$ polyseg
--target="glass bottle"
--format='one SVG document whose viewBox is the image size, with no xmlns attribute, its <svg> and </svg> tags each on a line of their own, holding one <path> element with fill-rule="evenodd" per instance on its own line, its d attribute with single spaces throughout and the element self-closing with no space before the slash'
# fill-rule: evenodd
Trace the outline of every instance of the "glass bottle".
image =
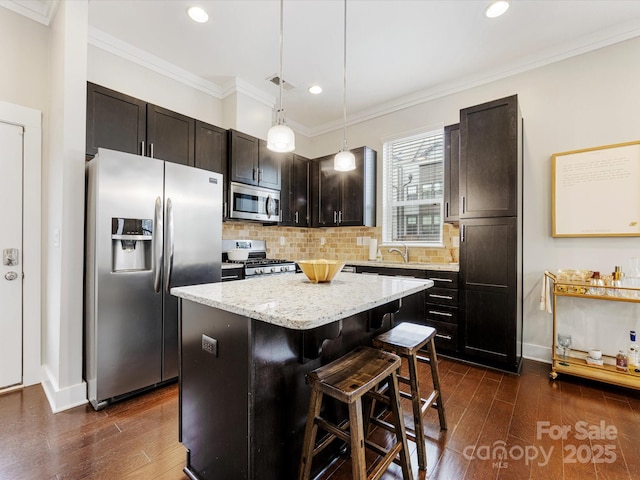
<svg viewBox="0 0 640 480">
<path fill-rule="evenodd" d="M 634 289 L 640 289 L 640 257 L 634 257 L 630 259 L 628 273 L 624 277 L 623 282 L 623 287 Z M 630 298 L 640 298 L 640 290 L 624 290 L 623 293 L 625 297 Z"/>
<path fill-rule="evenodd" d="M 588 293 L 594 295 L 605 295 L 604 282 L 600 277 L 600 273 L 598 271 L 594 271 L 591 280 L 590 278 L 590 283 L 591 287 L 588 289 Z"/>
<path fill-rule="evenodd" d="M 617 271 L 612 272 L 611 279 L 612 277 L 611 284 L 612 288 L 608 288 L 606 294 L 610 296 L 620 296 L 621 291 L 618 287 L 622 287 L 621 276 L 621 272 Z"/>
<path fill-rule="evenodd" d="M 636 331 L 631 329 L 630 333 L 630 337 L 631 343 L 628 348 L 627 357 L 629 370 L 632 371 L 639 367 L 639 351 L 640 353 L 639 347 L 636 343 Z"/>
<path fill-rule="evenodd" d="M 628 360 L 627 356 L 622 349 L 617 353 L 616 360 L 616 368 L 618 371 L 627 372 L 628 370 Z"/>
</svg>

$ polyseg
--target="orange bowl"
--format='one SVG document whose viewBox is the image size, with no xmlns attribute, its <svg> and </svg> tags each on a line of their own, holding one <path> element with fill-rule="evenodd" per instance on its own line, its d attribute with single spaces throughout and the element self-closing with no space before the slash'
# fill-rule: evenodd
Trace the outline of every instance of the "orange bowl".
<svg viewBox="0 0 640 480">
<path fill-rule="evenodd" d="M 345 264 L 345 262 L 333 260 L 317 259 L 319 260 L 303 260 L 297 261 L 297 263 L 310 281 L 312 283 L 318 283 L 331 282 L 334 277 L 341 271 Z"/>
</svg>

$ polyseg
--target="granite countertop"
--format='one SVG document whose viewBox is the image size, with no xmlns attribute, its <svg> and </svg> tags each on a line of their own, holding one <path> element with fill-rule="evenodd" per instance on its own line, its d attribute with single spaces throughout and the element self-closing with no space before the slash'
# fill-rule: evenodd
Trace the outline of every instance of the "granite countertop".
<svg viewBox="0 0 640 480">
<path fill-rule="evenodd" d="M 411 263 L 397 262 L 379 261 L 347 260 L 346 265 L 382 267 L 393 268 L 401 268 L 423 270 L 435 270 L 457 272 L 459 271 L 459 264 L 457 263 L 442 264 L 438 263 Z"/>
<path fill-rule="evenodd" d="M 287 274 L 254 278 L 231 282 L 206 284 L 172 288 L 171 294 L 188 300 L 291 329 L 304 330 L 319 327 L 430 288 L 434 283 L 430 280 L 398 277 L 374 276 L 340 272 L 331 283 L 312 284 L 304 274 Z"/>
</svg>

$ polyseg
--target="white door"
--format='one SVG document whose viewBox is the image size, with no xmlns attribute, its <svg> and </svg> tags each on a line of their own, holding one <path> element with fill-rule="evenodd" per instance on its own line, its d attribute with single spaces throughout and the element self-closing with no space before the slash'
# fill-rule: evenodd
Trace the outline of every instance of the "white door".
<svg viewBox="0 0 640 480">
<path fill-rule="evenodd" d="M 23 127 L 0 122 L 0 204 L 2 208 L 2 224 L 0 228 L 0 389 L 22 383 L 22 236 L 23 194 L 22 190 L 23 180 Z"/>
</svg>

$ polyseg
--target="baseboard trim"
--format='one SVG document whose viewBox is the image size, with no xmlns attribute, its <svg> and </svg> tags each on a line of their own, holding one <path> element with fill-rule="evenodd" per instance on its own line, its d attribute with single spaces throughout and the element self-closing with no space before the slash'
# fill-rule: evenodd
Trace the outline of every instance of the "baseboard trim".
<svg viewBox="0 0 640 480">
<path fill-rule="evenodd" d="M 532 344 L 523 343 L 523 357 L 527 359 L 538 361 L 543 363 L 552 364 L 551 359 L 552 357 L 551 352 L 551 348 L 547 346 L 543 346 Z"/>
<path fill-rule="evenodd" d="M 52 376 L 50 371 L 46 366 L 42 366 L 42 386 L 53 413 L 56 413 L 88 403 L 87 402 L 87 384 L 83 381 L 80 383 L 61 389 L 58 387 L 56 379 Z"/>
</svg>

